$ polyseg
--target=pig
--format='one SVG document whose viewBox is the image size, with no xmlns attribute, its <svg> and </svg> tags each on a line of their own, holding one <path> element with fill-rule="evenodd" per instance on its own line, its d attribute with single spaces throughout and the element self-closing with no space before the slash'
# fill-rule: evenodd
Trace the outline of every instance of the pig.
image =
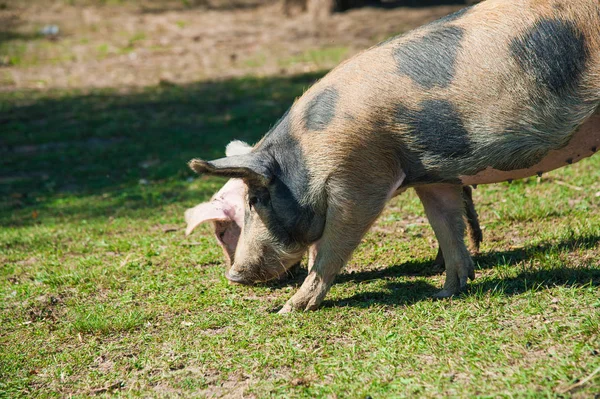
<svg viewBox="0 0 600 399">
<path fill-rule="evenodd" d="M 301 259 L 306 250 L 315 258 L 304 282 L 279 312 L 317 309 L 343 266 L 390 198 L 414 187 L 442 249 L 446 269 L 444 287 L 434 297 L 445 298 L 461 293 L 475 276 L 474 264 L 464 242 L 462 186 L 503 182 L 541 174 L 578 161 L 595 153 L 600 143 L 600 3 L 596 0 L 487 0 L 400 36 L 387 40 L 343 62 L 305 92 L 249 153 L 208 161 L 194 158 L 188 165 L 197 172 L 243 180 L 244 217 L 233 263 L 225 275 L 233 282 L 248 283 L 276 278 Z"/>
<path fill-rule="evenodd" d="M 190 235 L 197 226 L 208 221 L 213 222 L 214 235 L 223 251 L 226 262 L 227 268 L 231 267 L 233 261 L 243 222 L 244 206 L 244 184 L 242 179 L 230 179 L 209 201 L 186 210 L 184 217 L 187 224 L 185 235 Z M 463 198 L 465 217 L 467 224 L 468 234 L 472 248 L 478 254 L 483 237 L 477 213 L 472 198 L 472 189 L 466 185 L 463 189 Z M 240 155 L 251 151 L 252 147 L 246 143 L 237 140 L 230 143 L 226 149 L 226 156 Z M 433 271 L 442 272 L 445 268 L 442 250 L 439 249 L 433 265 Z M 309 266 L 310 268 L 314 259 L 310 259 Z"/>
</svg>

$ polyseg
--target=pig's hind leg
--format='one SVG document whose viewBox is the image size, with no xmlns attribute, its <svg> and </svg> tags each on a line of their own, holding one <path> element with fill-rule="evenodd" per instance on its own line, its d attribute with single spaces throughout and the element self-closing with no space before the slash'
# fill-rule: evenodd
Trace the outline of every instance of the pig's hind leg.
<svg viewBox="0 0 600 399">
<path fill-rule="evenodd" d="M 470 186 L 463 186 L 464 217 L 466 222 L 468 236 L 472 250 L 476 253 L 479 253 L 480 245 L 483 239 L 483 236 L 479 221 L 478 215 L 476 211 L 472 196 L 472 190 Z M 443 273 L 445 269 L 445 263 L 442 249 L 440 247 L 431 269 L 436 273 Z"/>
<path fill-rule="evenodd" d="M 475 278 L 473 262 L 464 242 L 464 233 L 465 225 L 463 217 L 465 207 L 463 197 L 463 189 L 461 185 L 443 184 L 434 184 L 415 188 L 424 206 L 426 214 L 439 242 L 446 266 L 446 279 L 443 290 L 436 294 L 436 297 L 441 298 L 449 297 L 456 294 L 465 289 L 469 278 Z"/>
</svg>

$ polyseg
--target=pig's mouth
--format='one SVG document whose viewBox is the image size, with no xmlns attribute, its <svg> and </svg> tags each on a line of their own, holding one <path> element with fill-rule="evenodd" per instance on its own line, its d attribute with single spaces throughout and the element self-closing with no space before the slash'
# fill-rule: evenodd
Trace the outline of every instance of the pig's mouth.
<svg viewBox="0 0 600 399">
<path fill-rule="evenodd" d="M 275 280 L 279 280 L 285 277 L 287 275 L 286 271 L 280 274 L 274 273 L 265 274 L 267 273 L 260 273 L 260 275 L 254 275 L 248 276 L 234 272 L 231 268 L 225 272 L 225 276 L 229 281 L 237 284 L 246 285 L 253 285 L 259 283 L 264 283 Z"/>
<path fill-rule="evenodd" d="M 259 271 L 254 273 L 242 273 L 236 272 L 234 267 L 229 268 L 225 273 L 225 276 L 230 282 L 243 285 L 251 285 L 285 280 L 290 277 L 294 276 L 294 270 L 298 269 L 301 261 L 296 261 L 290 267 L 280 263 L 280 267 L 272 269 L 259 269 Z"/>
<path fill-rule="evenodd" d="M 231 282 L 238 284 L 247 285 L 251 285 L 255 283 L 254 279 L 249 279 L 241 275 L 234 272 L 235 273 L 230 273 L 230 269 L 225 272 L 225 277 Z"/>
</svg>

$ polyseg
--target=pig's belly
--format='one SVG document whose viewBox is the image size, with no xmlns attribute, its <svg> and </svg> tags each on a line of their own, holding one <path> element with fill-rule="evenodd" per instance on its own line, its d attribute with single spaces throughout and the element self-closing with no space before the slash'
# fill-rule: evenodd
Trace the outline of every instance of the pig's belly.
<svg viewBox="0 0 600 399">
<path fill-rule="evenodd" d="M 501 171 L 490 167 L 481 171 L 474 175 L 464 175 L 459 177 L 464 185 L 472 185 L 492 183 L 515 180 L 532 176 L 550 171 L 578 161 L 582 159 L 590 156 L 600 150 L 600 113 L 597 113 L 589 119 L 575 132 L 568 145 L 558 150 L 550 151 L 546 157 L 542 159 L 539 163 L 529 168 L 509 171 Z"/>
</svg>

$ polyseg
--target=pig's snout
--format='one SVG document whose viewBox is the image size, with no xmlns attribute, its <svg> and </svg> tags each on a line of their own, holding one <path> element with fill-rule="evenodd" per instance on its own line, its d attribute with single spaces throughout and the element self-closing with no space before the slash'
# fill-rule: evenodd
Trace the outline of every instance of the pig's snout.
<svg viewBox="0 0 600 399">
<path fill-rule="evenodd" d="M 225 272 L 225 277 L 231 282 L 239 284 L 248 285 L 252 284 L 253 282 L 254 281 L 248 279 L 240 274 L 230 269 Z"/>
</svg>

